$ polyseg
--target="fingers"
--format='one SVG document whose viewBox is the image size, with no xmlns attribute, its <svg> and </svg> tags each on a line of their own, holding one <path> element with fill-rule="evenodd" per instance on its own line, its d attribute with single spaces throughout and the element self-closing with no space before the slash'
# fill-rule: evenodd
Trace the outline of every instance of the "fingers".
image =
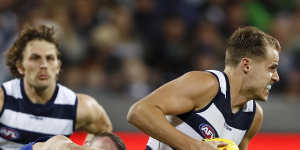
<svg viewBox="0 0 300 150">
<path fill-rule="evenodd" d="M 215 148 L 223 147 L 227 145 L 228 145 L 228 144 L 222 141 L 206 141 L 206 142 Z"/>
<path fill-rule="evenodd" d="M 228 144 L 222 141 L 218 141 L 217 146 L 218 147 L 223 147 L 228 145 Z"/>
</svg>

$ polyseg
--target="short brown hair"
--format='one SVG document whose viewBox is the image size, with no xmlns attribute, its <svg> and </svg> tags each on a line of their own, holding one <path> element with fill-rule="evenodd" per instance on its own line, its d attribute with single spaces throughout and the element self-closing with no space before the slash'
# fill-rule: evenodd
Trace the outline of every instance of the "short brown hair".
<svg viewBox="0 0 300 150">
<path fill-rule="evenodd" d="M 240 61 L 243 57 L 247 57 L 256 59 L 259 58 L 265 58 L 266 52 L 266 46 L 270 46 L 274 48 L 279 51 L 281 50 L 281 47 L 278 40 L 271 36 L 256 28 L 257 27 L 253 27 L 247 26 L 249 27 L 238 28 L 231 36 L 228 41 L 226 50 L 225 65 L 234 66 L 236 66 Z"/>
<path fill-rule="evenodd" d="M 13 44 L 11 48 L 9 48 L 5 55 L 6 57 L 6 63 L 9 68 L 12 75 L 18 78 L 22 78 L 24 76 L 18 72 L 17 68 L 17 64 L 23 61 L 23 52 L 28 42 L 32 41 L 33 40 L 44 40 L 48 42 L 53 43 L 56 47 L 58 56 L 60 55 L 57 42 L 54 38 L 54 28 L 52 27 L 48 27 L 44 25 L 38 26 L 37 27 L 26 25 L 22 31 L 19 34 L 16 40 Z"/>
<path fill-rule="evenodd" d="M 96 134 L 91 141 L 91 143 L 95 141 L 98 137 L 109 137 L 116 145 L 118 149 L 119 150 L 126 150 L 126 147 L 124 143 L 121 138 L 113 133 L 108 132 L 104 132 L 102 133 Z"/>
</svg>

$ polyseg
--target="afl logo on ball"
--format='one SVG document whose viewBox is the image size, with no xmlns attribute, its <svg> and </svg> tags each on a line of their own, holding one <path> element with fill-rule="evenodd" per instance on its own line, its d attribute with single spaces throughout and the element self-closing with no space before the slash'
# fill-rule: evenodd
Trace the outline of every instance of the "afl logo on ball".
<svg viewBox="0 0 300 150">
<path fill-rule="evenodd" d="M 8 139 L 14 140 L 15 139 L 19 138 L 19 135 L 17 131 L 13 129 L 4 127 L 0 128 L 0 135 L 5 138 Z"/>
<path fill-rule="evenodd" d="M 208 124 L 204 123 L 199 125 L 200 134 L 201 134 L 203 138 L 210 139 L 216 137 L 216 135 L 215 130 Z"/>
</svg>

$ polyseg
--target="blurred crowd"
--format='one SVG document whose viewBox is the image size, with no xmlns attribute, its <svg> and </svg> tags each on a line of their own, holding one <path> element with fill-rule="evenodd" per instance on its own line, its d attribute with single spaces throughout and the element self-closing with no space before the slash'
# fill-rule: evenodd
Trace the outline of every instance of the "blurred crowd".
<svg viewBox="0 0 300 150">
<path fill-rule="evenodd" d="M 37 0 L 0 0 L 0 58 L 0 81 L 3 82 L 11 77 L 6 67 L 3 54 L 11 44 L 22 27 L 27 24 L 46 24 L 55 28 L 57 32 L 56 37 L 60 43 L 63 63 L 62 72 L 59 78 L 61 82 L 74 89 L 91 89 L 113 94 L 124 95 L 137 99 L 147 94 L 159 86 L 179 76 L 188 71 L 197 70 L 216 69 L 223 70 L 226 41 L 232 32 L 239 27 L 249 25 L 255 26 L 274 36 L 280 41 L 282 48 L 279 70 L 281 82 L 274 86 L 272 92 L 278 94 L 299 99 L 300 91 L 300 1 L 294 0 Z"/>
</svg>

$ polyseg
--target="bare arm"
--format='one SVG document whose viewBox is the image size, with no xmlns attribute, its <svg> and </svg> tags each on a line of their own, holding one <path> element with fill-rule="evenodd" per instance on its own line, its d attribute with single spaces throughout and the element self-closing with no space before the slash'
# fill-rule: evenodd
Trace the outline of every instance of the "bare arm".
<svg viewBox="0 0 300 150">
<path fill-rule="evenodd" d="M 247 150 L 249 142 L 260 129 L 262 124 L 263 118 L 263 111 L 260 105 L 257 103 L 256 107 L 256 111 L 254 119 L 252 124 L 249 130 L 244 138 L 240 144 L 239 147 L 240 150 Z"/>
<path fill-rule="evenodd" d="M 150 136 L 159 140 L 167 144 L 176 149 L 183 150 L 188 150 L 195 149 L 199 150 L 207 148 L 207 150 L 213 149 L 204 142 L 198 141 L 193 139 L 179 131 L 166 120 L 165 115 L 175 115 L 184 113 L 190 111 L 194 109 L 198 109 L 202 108 L 207 105 L 216 94 L 218 89 L 218 83 L 215 77 L 209 73 L 205 72 L 189 72 L 181 77 L 166 84 L 156 90 L 133 105 L 130 109 L 127 116 L 128 121 L 135 126 L 143 131 Z"/>
<path fill-rule="evenodd" d="M 0 113 L 2 111 L 4 102 L 4 92 L 2 88 L 0 86 Z"/>
<path fill-rule="evenodd" d="M 112 125 L 110 120 L 106 112 L 102 106 L 98 104 L 96 100 L 93 98 L 87 95 L 83 94 L 77 94 L 78 98 L 77 118 L 76 129 L 77 130 L 84 130 L 90 133 L 112 132 Z"/>
</svg>

